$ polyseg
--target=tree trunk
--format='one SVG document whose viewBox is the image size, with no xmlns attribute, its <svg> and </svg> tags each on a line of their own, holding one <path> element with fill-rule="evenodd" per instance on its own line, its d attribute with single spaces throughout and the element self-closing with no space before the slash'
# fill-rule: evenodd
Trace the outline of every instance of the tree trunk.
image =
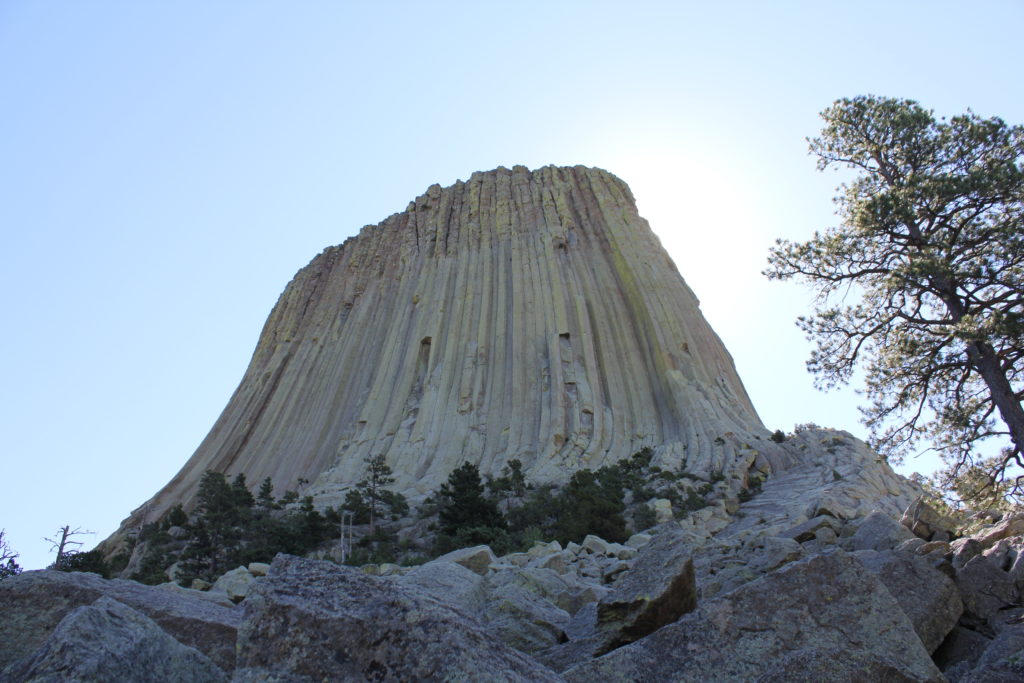
<svg viewBox="0 0 1024 683">
<path fill-rule="evenodd" d="M 57 554 L 57 558 L 55 562 L 55 566 L 59 566 L 64 555 L 64 551 L 67 539 L 69 535 L 69 526 L 66 526 L 60 529 L 62 535 L 58 545 Z"/>
<path fill-rule="evenodd" d="M 1017 453 L 1024 453 L 1024 412 L 991 344 L 978 341 L 967 345 L 968 356 L 988 387 L 992 400 L 1008 430 Z"/>
<path fill-rule="evenodd" d="M 990 396 L 1008 430 L 1017 454 L 1024 454 L 1024 410 L 1019 402 L 993 347 L 987 341 L 975 341 L 967 344 L 966 349 L 969 361 L 979 373 L 989 390 Z M 951 314 L 952 322 L 956 323 L 963 319 L 966 309 L 962 301 L 956 294 L 959 288 L 957 283 L 945 276 L 935 276 L 932 281 Z"/>
</svg>

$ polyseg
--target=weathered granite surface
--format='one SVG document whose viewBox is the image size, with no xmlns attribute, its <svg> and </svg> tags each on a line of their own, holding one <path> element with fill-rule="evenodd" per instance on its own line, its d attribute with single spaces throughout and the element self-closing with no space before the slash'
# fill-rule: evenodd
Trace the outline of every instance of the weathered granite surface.
<svg viewBox="0 0 1024 683">
<path fill-rule="evenodd" d="M 696 610 L 644 638 L 565 672 L 566 680 L 579 682 L 640 680 L 661 681 L 715 680 L 719 681 L 792 680 L 791 675 L 802 670 L 832 669 L 828 680 L 897 680 L 940 681 L 941 675 L 917 639 L 911 623 L 879 581 L 850 556 L 837 552 L 794 563 L 721 597 L 700 604 Z"/>
<path fill-rule="evenodd" d="M 109 597 L 102 597 L 90 605 L 78 607 L 66 615 L 36 651 L 11 665 L 0 674 L 0 678 L 7 681 L 82 681 L 120 683 L 135 681 L 188 681 L 196 683 L 227 683 L 229 677 L 207 657 L 194 648 L 182 644 L 143 614 Z"/>
<path fill-rule="evenodd" d="M 240 608 L 229 608 L 204 599 L 195 591 L 165 589 L 124 580 L 106 580 L 94 574 L 51 571 L 30 571 L 0 581 L 0 646 L 0 669 L 17 659 L 27 656 L 39 648 L 57 625 L 75 608 L 92 604 L 100 598 L 109 597 L 142 613 L 179 641 L 202 652 L 223 670 L 229 671 L 234 667 L 236 631 L 242 616 Z"/>
<path fill-rule="evenodd" d="M 238 632 L 236 681 L 293 680 L 425 680 L 548 681 L 560 680 L 553 672 L 489 634 L 473 617 L 439 602 L 431 596 L 387 578 L 369 576 L 357 569 L 279 554 L 266 578 L 255 584 L 246 597 L 245 618 Z"/>
</svg>

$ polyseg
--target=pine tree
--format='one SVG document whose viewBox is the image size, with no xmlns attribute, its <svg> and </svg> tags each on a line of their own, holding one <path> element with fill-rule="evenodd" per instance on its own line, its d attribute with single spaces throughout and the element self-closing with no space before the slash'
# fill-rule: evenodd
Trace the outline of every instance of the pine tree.
<svg viewBox="0 0 1024 683">
<path fill-rule="evenodd" d="M 241 513 L 251 508 L 255 504 L 255 500 L 251 492 L 249 491 L 244 473 L 239 473 L 232 482 L 231 487 L 234 507 Z"/>
<path fill-rule="evenodd" d="M 257 498 L 258 506 L 264 509 L 275 509 L 277 505 L 273 496 L 273 484 L 271 478 L 267 477 L 263 481 L 260 487 Z"/>
<path fill-rule="evenodd" d="M 618 467 L 601 469 L 596 473 L 590 470 L 577 471 L 559 494 L 557 507 L 559 512 L 555 527 L 556 538 L 564 544 L 570 542 L 580 542 L 587 534 L 594 534 L 608 541 L 621 542 L 627 540 L 626 524 L 623 515 L 625 508 L 623 501 L 624 492 L 621 483 L 623 476 Z"/>
<path fill-rule="evenodd" d="M 223 474 L 207 470 L 202 477 L 197 495 L 195 513 L 191 525 L 192 534 L 188 546 L 183 554 L 182 570 L 185 578 L 197 577 L 210 580 L 237 565 L 241 554 L 244 522 L 248 522 L 252 495 L 244 496 L 240 490 L 244 485 L 244 476 L 236 478 L 234 484 L 228 484 Z"/>
<path fill-rule="evenodd" d="M 454 536 L 461 528 L 489 527 L 502 529 L 506 528 L 506 523 L 495 502 L 484 496 L 484 486 L 477 466 L 467 462 L 450 473 L 447 483 L 442 485 L 440 489 L 441 507 L 439 511 L 439 520 L 444 533 Z"/>
<path fill-rule="evenodd" d="M 844 167 L 858 174 L 836 197 L 841 223 L 801 243 L 780 240 L 771 251 L 766 275 L 773 279 L 796 279 L 812 286 L 816 294 L 813 314 L 797 322 L 817 347 L 807 364 L 821 389 L 848 382 L 858 367 L 864 372 L 868 405 L 862 409 L 873 447 L 896 462 L 924 439 L 942 454 L 954 476 L 978 463 L 977 443 L 990 440 L 1003 448 L 999 458 L 984 463 L 992 482 L 1010 479 L 1012 488 L 1022 489 L 1024 477 L 1007 470 L 1024 466 L 1024 126 L 1009 126 L 998 118 L 982 119 L 971 112 L 940 121 L 914 101 L 867 96 L 839 100 L 822 114 L 825 124 L 821 136 L 809 142 L 820 169 Z"/>
<path fill-rule="evenodd" d="M 391 470 L 384 461 L 384 455 L 369 457 L 364 461 L 367 466 L 367 477 L 355 485 L 370 512 L 370 532 L 373 533 L 376 529 L 377 521 L 383 513 L 388 500 L 392 500 L 386 487 L 395 482 Z"/>
<path fill-rule="evenodd" d="M 488 478 L 487 487 L 492 494 L 503 501 L 505 513 L 509 513 L 512 508 L 512 500 L 517 499 L 522 499 L 526 492 L 527 485 L 522 468 L 522 462 L 517 459 L 512 459 L 503 467 L 502 476 L 495 478 Z"/>
</svg>

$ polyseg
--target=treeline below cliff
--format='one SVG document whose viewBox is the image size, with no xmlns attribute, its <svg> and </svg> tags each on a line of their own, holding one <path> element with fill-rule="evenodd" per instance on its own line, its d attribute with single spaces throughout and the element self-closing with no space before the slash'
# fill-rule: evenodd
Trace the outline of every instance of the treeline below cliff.
<svg viewBox="0 0 1024 683">
<path fill-rule="evenodd" d="M 242 474 L 229 481 L 221 472 L 205 472 L 194 509 L 189 513 L 178 505 L 157 521 L 145 523 L 130 542 L 132 546 L 108 563 L 96 552 L 67 557 L 60 568 L 123 576 L 151 585 L 173 580 L 185 586 L 202 586 L 234 568 L 254 562 L 270 562 L 277 553 L 307 555 L 351 565 L 377 563 L 420 564 L 457 548 L 486 544 L 500 554 L 527 550 L 538 541 L 581 542 L 589 533 L 617 543 L 659 522 L 656 501 L 682 514 L 705 506 L 721 476 L 702 481 L 685 472 L 670 472 L 651 465 L 653 451 L 645 448 L 614 465 L 577 471 L 565 485 L 528 483 L 519 460 L 511 460 L 499 477 L 482 477 L 477 467 L 467 462 L 451 472 L 447 481 L 412 512 L 405 498 L 391 490 L 392 472 L 380 457 L 365 460 L 365 478 L 349 488 L 343 505 L 318 509 L 311 498 L 289 490 L 277 499 L 269 477 L 253 492 Z"/>
</svg>

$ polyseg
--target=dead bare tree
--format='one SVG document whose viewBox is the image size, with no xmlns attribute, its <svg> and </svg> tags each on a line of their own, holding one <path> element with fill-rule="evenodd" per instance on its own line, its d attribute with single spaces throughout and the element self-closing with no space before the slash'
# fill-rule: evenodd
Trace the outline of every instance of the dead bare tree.
<svg viewBox="0 0 1024 683">
<path fill-rule="evenodd" d="M 56 550 L 56 558 L 52 566 L 55 569 L 60 569 L 72 553 L 70 546 L 79 547 L 84 543 L 80 541 L 70 540 L 75 536 L 86 535 L 96 533 L 79 528 L 71 529 L 69 524 L 58 529 L 58 534 L 53 538 L 43 538 L 52 544 L 51 550 Z"/>
<path fill-rule="evenodd" d="M 15 560 L 20 555 L 11 548 L 5 537 L 5 530 L 0 529 L 0 579 L 17 574 L 21 572 L 21 568 Z"/>
</svg>

